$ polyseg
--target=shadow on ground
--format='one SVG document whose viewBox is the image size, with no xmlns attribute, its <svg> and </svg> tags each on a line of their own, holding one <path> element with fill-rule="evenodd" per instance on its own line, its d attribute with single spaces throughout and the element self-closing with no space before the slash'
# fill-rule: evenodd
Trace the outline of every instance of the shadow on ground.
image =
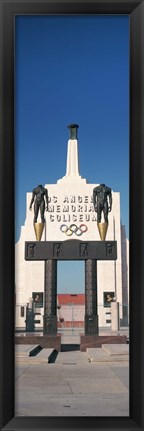
<svg viewBox="0 0 144 431">
<path fill-rule="evenodd" d="M 80 344 L 62 344 L 61 347 L 61 352 L 78 351 L 80 350 Z"/>
</svg>

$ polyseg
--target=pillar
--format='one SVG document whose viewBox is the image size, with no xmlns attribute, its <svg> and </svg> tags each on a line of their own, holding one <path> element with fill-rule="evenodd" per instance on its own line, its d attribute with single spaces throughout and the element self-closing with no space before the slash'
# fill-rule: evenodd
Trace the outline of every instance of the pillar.
<svg viewBox="0 0 144 431">
<path fill-rule="evenodd" d="M 116 332 L 119 331 L 120 327 L 119 320 L 119 303 L 117 302 L 111 302 L 111 330 Z"/>
<path fill-rule="evenodd" d="M 89 259 L 85 260 L 85 334 L 98 334 L 98 325 L 97 304 L 97 261 L 94 259 Z"/>
<path fill-rule="evenodd" d="M 57 260 L 46 260 L 45 263 L 45 279 L 44 284 L 45 282 L 44 291 L 44 327 L 43 331 L 45 335 L 46 334 L 53 335 L 57 333 Z"/>
</svg>

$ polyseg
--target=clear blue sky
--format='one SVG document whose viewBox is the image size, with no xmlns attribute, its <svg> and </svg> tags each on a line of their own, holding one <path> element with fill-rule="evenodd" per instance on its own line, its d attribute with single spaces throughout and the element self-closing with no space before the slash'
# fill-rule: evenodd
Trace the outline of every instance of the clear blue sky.
<svg viewBox="0 0 144 431">
<path fill-rule="evenodd" d="M 25 223 L 26 193 L 31 191 L 37 184 L 55 183 L 65 174 L 68 133 L 67 125 L 74 122 L 79 123 L 79 130 L 78 134 L 79 144 L 80 174 L 91 183 L 99 183 L 104 182 L 114 190 L 121 192 L 121 218 L 128 235 L 129 201 L 129 16 L 85 16 L 16 16 L 15 45 L 15 133 L 16 211 L 16 241 L 20 234 L 20 227 Z M 60 262 L 58 268 L 59 290 L 74 291 L 73 286 L 79 285 L 78 291 L 83 292 L 84 271 L 77 268 L 85 268 L 77 262 L 67 264 Z M 70 287 L 69 273 L 77 273 L 78 280 L 73 279 Z M 63 279 L 65 271 L 67 279 Z M 66 264 L 68 269 L 63 271 Z"/>
</svg>

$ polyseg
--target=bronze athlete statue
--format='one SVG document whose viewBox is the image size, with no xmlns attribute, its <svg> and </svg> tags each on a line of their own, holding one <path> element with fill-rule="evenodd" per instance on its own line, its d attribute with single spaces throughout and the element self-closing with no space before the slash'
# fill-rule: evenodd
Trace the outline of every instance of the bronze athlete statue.
<svg viewBox="0 0 144 431">
<path fill-rule="evenodd" d="M 37 187 L 33 189 L 32 194 L 32 198 L 31 200 L 29 209 L 32 210 L 32 205 L 34 201 L 34 223 L 37 223 L 37 219 L 39 210 L 40 210 L 41 218 L 41 223 L 43 223 L 45 222 L 44 215 L 45 210 L 48 211 L 48 194 L 47 189 L 42 186 L 43 185 L 38 185 Z M 45 206 L 45 200 L 46 202 L 46 209 Z"/>
<path fill-rule="evenodd" d="M 108 187 L 104 184 L 100 184 L 100 185 L 94 188 L 93 191 L 93 201 L 95 210 L 97 213 L 97 222 L 100 223 L 101 223 L 101 219 L 102 213 L 102 211 L 104 215 L 104 219 L 105 223 L 108 223 L 108 212 L 110 212 L 112 208 L 112 197 L 111 188 Z M 109 198 L 109 202 L 108 204 L 108 200 Z"/>
</svg>

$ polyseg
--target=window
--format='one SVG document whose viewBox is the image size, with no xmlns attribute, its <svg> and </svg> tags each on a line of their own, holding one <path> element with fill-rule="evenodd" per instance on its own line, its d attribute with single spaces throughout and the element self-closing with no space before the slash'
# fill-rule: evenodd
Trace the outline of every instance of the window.
<svg viewBox="0 0 144 431">
<path fill-rule="evenodd" d="M 21 306 L 21 317 L 24 317 L 24 306 Z"/>
</svg>

